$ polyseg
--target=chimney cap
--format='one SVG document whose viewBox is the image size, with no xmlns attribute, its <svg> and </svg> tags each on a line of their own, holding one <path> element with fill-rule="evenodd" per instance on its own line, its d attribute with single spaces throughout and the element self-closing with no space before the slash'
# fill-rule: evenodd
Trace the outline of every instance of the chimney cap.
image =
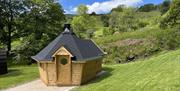
<svg viewBox="0 0 180 91">
<path fill-rule="evenodd" d="M 75 35 L 73 31 L 72 33 L 71 24 L 64 24 L 64 30 L 63 34 L 74 34 Z"/>
<path fill-rule="evenodd" d="M 64 24 L 64 31 L 66 28 L 70 30 L 71 28 L 71 24 Z"/>
</svg>

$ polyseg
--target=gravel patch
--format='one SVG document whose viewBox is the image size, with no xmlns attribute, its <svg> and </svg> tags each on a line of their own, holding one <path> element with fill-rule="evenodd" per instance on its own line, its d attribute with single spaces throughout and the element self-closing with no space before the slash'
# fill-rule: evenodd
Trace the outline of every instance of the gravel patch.
<svg viewBox="0 0 180 91">
<path fill-rule="evenodd" d="M 73 88 L 77 86 L 60 87 L 56 86 L 47 86 L 43 83 L 42 82 L 40 79 L 27 83 L 23 84 L 15 87 L 4 90 L 1 91 L 69 91 L 73 89 Z"/>
</svg>

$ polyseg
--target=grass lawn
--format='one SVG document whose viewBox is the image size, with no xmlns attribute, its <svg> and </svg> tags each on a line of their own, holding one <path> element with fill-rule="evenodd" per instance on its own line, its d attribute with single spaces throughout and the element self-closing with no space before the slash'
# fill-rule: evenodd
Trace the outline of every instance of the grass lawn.
<svg viewBox="0 0 180 91">
<path fill-rule="evenodd" d="M 138 61 L 133 63 L 114 65 L 105 65 L 103 68 L 109 72 L 105 75 L 96 80 L 93 81 L 85 85 L 75 89 L 73 90 L 80 91 L 180 91 L 180 50 L 176 50 L 178 51 L 173 51 L 166 53 L 162 53 L 144 61 Z"/>
<path fill-rule="evenodd" d="M 0 75 L 0 89 L 4 89 L 10 87 L 11 87 L 27 82 L 35 79 L 39 77 L 38 69 L 37 65 L 32 65 L 30 66 L 15 66 L 11 67 L 8 69 L 9 71 L 8 73 L 4 75 Z"/>
</svg>

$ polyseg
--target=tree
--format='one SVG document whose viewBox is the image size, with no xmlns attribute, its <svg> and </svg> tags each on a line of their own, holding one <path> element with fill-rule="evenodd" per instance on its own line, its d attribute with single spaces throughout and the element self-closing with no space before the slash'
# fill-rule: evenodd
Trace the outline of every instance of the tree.
<svg viewBox="0 0 180 91">
<path fill-rule="evenodd" d="M 19 16 L 21 12 L 24 8 L 22 6 L 22 2 L 24 1 L 20 0 L 11 0 L 13 1 L 9 0 L 0 0 L 0 20 L 1 18 L 0 23 L 1 23 L 0 30 L 1 30 L 0 32 L 1 36 L 0 34 L 0 40 L 3 44 L 7 45 L 8 53 L 8 55 L 11 50 L 11 43 L 13 35 L 14 35 L 17 33 L 13 31 L 16 31 L 16 27 L 15 25 L 17 24 L 16 21 Z"/>
<path fill-rule="evenodd" d="M 169 11 L 164 15 L 160 25 L 162 28 L 168 27 L 172 27 L 180 24 L 180 1 L 178 0 L 173 0 L 172 5 L 170 7 Z"/>
<path fill-rule="evenodd" d="M 95 16 L 91 16 L 88 14 L 87 13 L 88 9 L 87 6 L 83 5 L 79 5 L 81 6 L 78 6 L 78 8 L 77 12 L 79 16 L 77 16 L 73 17 L 72 23 L 71 21 L 74 30 L 78 36 L 82 38 L 86 38 L 88 37 L 87 32 L 88 30 L 93 31 L 91 30 L 95 30 L 96 27 L 101 26 L 102 26 L 102 23 L 99 18 Z"/>
<path fill-rule="evenodd" d="M 119 12 L 123 12 L 123 8 L 127 7 L 124 5 L 120 5 L 118 6 L 117 7 L 112 9 L 111 12 L 112 13 L 114 11 Z"/>
<path fill-rule="evenodd" d="M 98 17 L 86 15 L 87 16 L 77 16 L 73 18 L 72 23 L 71 21 L 74 31 L 74 33 L 75 31 L 77 35 L 82 38 L 86 38 L 87 37 L 86 33 L 88 30 L 92 30 L 90 31 L 94 30 L 95 32 L 95 30 L 98 26 L 102 26 L 102 22 L 101 22 L 99 18 L 98 20 Z"/>
<path fill-rule="evenodd" d="M 96 12 L 92 12 L 90 15 L 92 16 L 96 16 L 97 15 Z"/>
<path fill-rule="evenodd" d="M 77 9 L 77 13 L 80 15 L 86 15 L 88 10 L 88 7 L 86 5 L 80 4 L 82 5 L 79 5 Z"/>
<path fill-rule="evenodd" d="M 110 15 L 109 24 L 110 28 L 114 30 L 115 31 L 129 31 L 136 30 L 138 27 L 138 19 L 136 17 L 136 10 L 133 8 L 125 8 L 124 7 L 123 12 L 112 12 Z"/>
<path fill-rule="evenodd" d="M 155 5 L 150 3 L 151 4 L 146 4 L 142 6 L 138 9 L 138 11 L 143 12 L 149 12 L 155 10 L 156 10 L 156 6 Z"/>
<path fill-rule="evenodd" d="M 3 16 L 4 10 L 4 5 L 2 1 L 0 1 L 0 31 L 2 31 L 4 27 L 5 26 L 3 22 L 4 18 L 4 14 Z"/>
<path fill-rule="evenodd" d="M 100 22 L 101 20 L 102 22 L 104 27 L 109 27 L 109 15 L 108 15 L 105 14 L 100 16 L 101 18 Z"/>
<path fill-rule="evenodd" d="M 52 0 L 26 0 L 24 3 L 24 7 L 26 7 L 26 10 L 23 11 L 19 19 L 19 23 L 22 24 L 17 28 L 22 31 L 18 33 L 21 38 L 22 45 L 21 45 L 15 50 L 16 54 L 16 56 L 15 58 L 21 62 L 27 61 L 30 62 L 30 57 L 38 52 L 43 48 L 59 34 L 63 31 L 63 24 L 65 20 L 65 15 L 63 14 L 63 10 L 60 4 Z"/>
<path fill-rule="evenodd" d="M 171 4 L 171 1 L 170 0 L 166 0 L 161 4 L 160 5 L 160 10 L 162 15 L 166 13 L 169 9 Z"/>
<path fill-rule="evenodd" d="M 27 0 L 25 3 L 27 8 L 25 12 L 21 15 L 22 19 L 22 24 L 19 28 L 22 30 L 20 34 L 22 35 L 20 36 L 26 36 L 30 34 L 34 34 L 36 39 L 40 39 L 42 36 L 48 34 L 46 35 L 51 36 L 48 38 L 54 38 L 54 36 L 58 35 L 61 31 L 58 30 L 62 29 L 63 23 L 65 19 L 65 17 L 63 13 L 63 11 L 61 7 L 58 3 L 56 3 L 52 0 L 39 0 L 39 2 L 31 1 L 32 0 Z"/>
<path fill-rule="evenodd" d="M 4 5 L 3 1 L 0 0 L 0 41 L 1 43 L 0 44 L 1 46 L 4 38 L 4 34 L 5 34 L 3 29 L 4 29 L 5 26 L 4 21 Z"/>
</svg>

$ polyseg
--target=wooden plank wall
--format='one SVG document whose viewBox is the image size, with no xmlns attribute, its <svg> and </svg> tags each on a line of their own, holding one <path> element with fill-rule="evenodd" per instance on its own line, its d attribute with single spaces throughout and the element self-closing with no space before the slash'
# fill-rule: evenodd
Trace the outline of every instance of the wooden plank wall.
<svg viewBox="0 0 180 91">
<path fill-rule="evenodd" d="M 75 85 L 80 85 L 81 84 L 82 72 L 83 68 L 82 70 L 84 64 L 82 63 L 72 63 L 72 84 Z"/>
<path fill-rule="evenodd" d="M 46 85 L 48 84 L 47 73 L 46 67 L 46 63 L 37 63 L 39 64 L 39 68 L 40 78 Z"/>
<path fill-rule="evenodd" d="M 85 83 L 89 81 L 94 78 L 95 78 L 96 74 L 100 72 L 102 69 L 102 57 L 101 59 L 91 60 L 93 61 L 88 61 L 84 63 L 72 63 L 72 84 L 70 85 L 80 85 Z M 55 62 L 51 62 L 53 63 L 37 63 L 39 64 L 39 68 L 40 76 L 41 80 L 47 85 L 58 85 L 56 81 L 57 80 L 56 77 L 56 66 Z"/>
<path fill-rule="evenodd" d="M 101 62 L 102 64 L 102 59 L 97 59 L 92 61 L 88 61 L 84 64 L 83 69 L 82 78 L 82 82 L 81 83 L 83 84 L 87 82 L 96 77 L 96 74 L 102 70 L 102 66 Z"/>
<path fill-rule="evenodd" d="M 47 69 L 48 81 L 48 85 L 56 85 L 56 70 L 55 63 L 53 62 L 51 63 L 47 63 Z"/>
</svg>

